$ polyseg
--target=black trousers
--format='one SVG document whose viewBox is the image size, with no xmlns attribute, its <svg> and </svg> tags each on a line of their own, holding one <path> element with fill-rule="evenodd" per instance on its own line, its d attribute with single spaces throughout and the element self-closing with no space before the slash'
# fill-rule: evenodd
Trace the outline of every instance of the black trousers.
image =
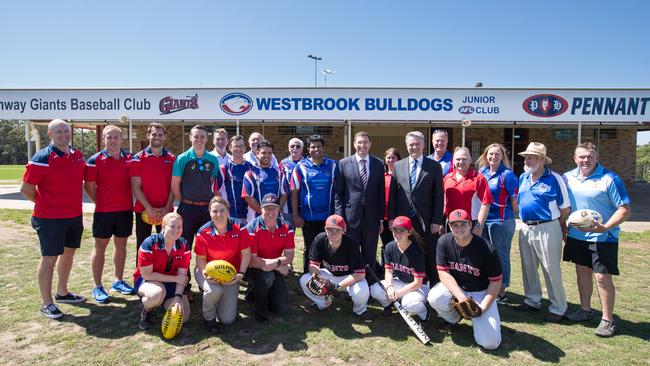
<svg viewBox="0 0 650 366">
<path fill-rule="evenodd" d="M 312 243 L 314 239 L 319 233 L 324 232 L 325 221 L 305 221 L 304 225 L 302 228 L 302 232 L 304 240 L 303 266 L 303 273 L 308 273 L 309 259 L 309 253 Z"/>
<path fill-rule="evenodd" d="M 135 213 L 136 239 L 136 245 L 137 245 L 135 258 L 136 262 L 136 268 L 137 265 L 139 249 L 143 242 L 147 237 L 151 236 L 152 230 L 153 225 L 149 225 L 142 220 L 142 213 Z M 159 225 L 155 227 L 156 233 L 160 233 L 163 226 Z"/>
<path fill-rule="evenodd" d="M 284 276 L 276 271 L 265 271 L 255 268 L 249 268 L 247 272 L 247 279 L 249 283 L 248 297 L 254 302 L 254 314 L 257 319 L 264 319 L 268 317 L 269 310 L 279 315 L 285 315 L 289 312 L 288 297 L 288 291 Z"/>
<path fill-rule="evenodd" d="M 367 265 L 372 269 L 376 269 L 378 265 L 377 262 L 377 249 L 379 233 L 379 227 L 369 228 L 362 222 L 355 228 L 348 227 L 346 234 L 359 244 L 364 264 Z"/>
<path fill-rule="evenodd" d="M 388 225 L 388 220 L 384 220 L 383 230 L 380 234 L 381 242 L 382 242 L 381 251 L 380 266 L 381 264 L 382 274 L 383 272 L 383 268 L 385 263 L 384 258 L 385 248 L 387 244 L 394 240 L 393 234 Z"/>
<path fill-rule="evenodd" d="M 181 202 L 176 212 L 183 218 L 183 229 L 182 236 L 187 242 L 191 250 L 192 249 L 194 237 L 199 228 L 211 220 L 209 212 L 209 206 L 197 206 L 191 205 Z"/>
</svg>

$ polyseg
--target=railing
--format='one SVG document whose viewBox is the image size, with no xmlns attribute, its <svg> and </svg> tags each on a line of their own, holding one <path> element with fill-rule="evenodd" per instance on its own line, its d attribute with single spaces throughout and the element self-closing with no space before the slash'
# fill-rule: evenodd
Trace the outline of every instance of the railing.
<svg viewBox="0 0 650 366">
<path fill-rule="evenodd" d="M 636 169 L 635 180 L 638 182 L 650 182 L 650 164 L 638 164 L 636 165 Z"/>
</svg>

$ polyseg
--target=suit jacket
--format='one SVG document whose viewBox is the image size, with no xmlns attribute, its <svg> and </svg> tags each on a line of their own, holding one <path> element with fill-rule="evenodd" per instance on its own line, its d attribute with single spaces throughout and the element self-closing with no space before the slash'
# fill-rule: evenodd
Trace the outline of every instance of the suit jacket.
<svg viewBox="0 0 650 366">
<path fill-rule="evenodd" d="M 414 227 L 420 233 L 430 233 L 430 227 L 432 223 L 441 225 L 444 223 L 443 212 L 444 199 L 443 195 L 442 172 L 440 164 L 432 159 L 424 157 L 420 173 L 417 177 L 415 187 L 411 191 L 410 182 L 410 174 L 409 157 L 395 163 L 391 181 L 389 200 L 389 216 L 391 220 L 398 216 L 406 216 L 412 219 Z M 416 217 L 411 217 L 411 205 L 415 206 Z"/>
<path fill-rule="evenodd" d="M 352 155 L 339 161 L 339 172 L 340 176 L 338 188 L 335 198 L 335 212 L 344 218 L 349 227 L 356 228 L 363 222 L 366 228 L 378 229 L 380 221 L 384 218 L 385 204 L 384 168 L 382 161 L 376 157 L 369 155 L 368 158 L 369 166 L 367 188 L 364 190 L 361 180 L 359 168 L 355 155 Z"/>
</svg>

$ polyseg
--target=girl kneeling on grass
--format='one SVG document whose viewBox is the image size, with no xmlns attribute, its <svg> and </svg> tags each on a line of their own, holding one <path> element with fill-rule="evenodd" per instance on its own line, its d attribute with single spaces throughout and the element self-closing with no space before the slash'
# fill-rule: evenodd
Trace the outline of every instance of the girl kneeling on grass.
<svg viewBox="0 0 650 366">
<path fill-rule="evenodd" d="M 422 321 L 427 320 L 427 311 L 425 303 L 429 287 L 423 283 L 425 275 L 425 259 L 422 239 L 413 228 L 410 218 L 403 216 L 399 216 L 393 220 L 391 229 L 395 240 L 386 245 L 384 256 L 385 277 L 382 282 L 387 291 L 385 292 L 377 282 L 370 289 L 371 296 L 381 303 L 384 308 L 382 314 L 387 316 L 392 313 L 390 305 L 397 300 L 401 300 L 401 304 L 407 312 L 417 314 Z"/>
<path fill-rule="evenodd" d="M 144 240 L 138 252 L 138 266 L 134 274 L 134 286 L 142 301 L 142 309 L 140 317 L 139 328 L 145 330 L 149 328 L 152 311 L 157 307 L 162 305 L 166 309 L 172 306 L 180 306 L 185 324 L 190 318 L 190 308 L 188 298 L 182 293 L 188 281 L 188 274 L 191 258 L 191 252 L 187 243 L 181 236 L 183 228 L 183 221 L 180 215 L 172 212 L 167 214 L 163 217 L 161 233 L 154 234 Z"/>
</svg>

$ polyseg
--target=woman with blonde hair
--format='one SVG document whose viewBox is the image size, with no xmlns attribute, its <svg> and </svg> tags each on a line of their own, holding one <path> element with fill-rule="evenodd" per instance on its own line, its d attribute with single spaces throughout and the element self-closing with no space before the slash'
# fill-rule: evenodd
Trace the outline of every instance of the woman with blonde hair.
<svg viewBox="0 0 650 366">
<path fill-rule="evenodd" d="M 504 146 L 496 142 L 486 147 L 483 153 L 477 160 L 477 167 L 480 173 L 487 179 L 489 188 L 494 201 L 490 206 L 486 224 L 483 230 L 482 236 L 491 242 L 498 254 L 503 274 L 503 279 L 497 302 L 502 303 L 506 301 L 505 289 L 510 285 L 510 254 L 511 244 L 515 229 L 515 215 L 517 208 L 518 179 L 512 170 Z"/>
</svg>

